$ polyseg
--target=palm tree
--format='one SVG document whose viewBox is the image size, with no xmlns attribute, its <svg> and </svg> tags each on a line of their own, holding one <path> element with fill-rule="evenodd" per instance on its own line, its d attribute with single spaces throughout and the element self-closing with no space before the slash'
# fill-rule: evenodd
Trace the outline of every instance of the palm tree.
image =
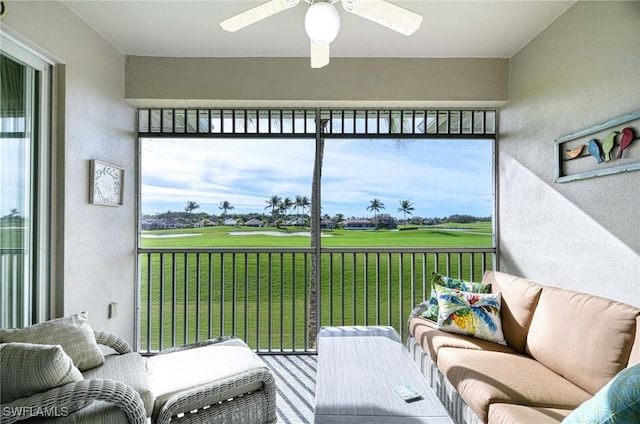
<svg viewBox="0 0 640 424">
<path fill-rule="evenodd" d="M 190 213 L 194 212 L 192 211 L 201 207 L 199 206 L 201 205 L 196 204 L 198 203 L 194 201 L 188 201 L 187 204 L 187 206 L 185 206 L 184 210 Z"/>
<path fill-rule="evenodd" d="M 406 216 L 407 214 L 412 215 L 412 211 L 414 211 L 413 203 L 408 200 L 401 200 L 403 201 L 399 201 L 400 205 L 400 207 L 396 210 L 399 212 L 403 212 L 404 215 L 405 227 L 407 226 Z"/>
<path fill-rule="evenodd" d="M 312 190 L 310 206 L 315 210 L 311 212 L 310 235 L 311 248 L 315 249 L 315 253 L 311 255 L 310 278 L 308 302 L 308 311 L 309 315 L 307 337 L 308 345 L 312 347 L 316 347 L 316 341 L 318 325 L 317 306 L 317 285 L 320 284 L 319 278 L 319 251 L 316 240 L 320 238 L 317 229 L 321 225 L 315 220 L 319 219 L 321 208 L 319 200 L 317 196 L 319 182 L 321 179 L 323 160 L 324 147 L 325 141 L 324 137 L 320 136 L 318 141 L 317 152 L 317 159 L 314 165 L 314 170 L 312 180 Z M 328 119 L 321 119 L 319 129 L 321 134 L 327 131 Z"/>
<path fill-rule="evenodd" d="M 294 202 L 288 197 L 287 197 L 283 199 L 278 203 L 278 208 L 284 219 L 285 217 L 286 219 L 287 212 L 294 206 Z"/>
<path fill-rule="evenodd" d="M 301 201 L 302 213 L 304 216 L 305 211 L 311 204 L 309 199 L 307 196 L 303 196 Z"/>
<path fill-rule="evenodd" d="M 219 205 L 219 209 L 223 211 L 222 216 L 226 215 L 229 210 L 233 210 L 235 208 L 229 202 L 225 200 L 226 201 L 221 201 Z"/>
<path fill-rule="evenodd" d="M 264 209 L 272 208 L 271 209 L 272 220 L 273 222 L 272 223 L 275 227 L 275 220 L 276 210 L 278 207 L 281 200 L 280 196 L 274 195 L 273 195 L 266 201 L 267 205 Z"/>
<path fill-rule="evenodd" d="M 294 211 L 295 209 L 297 216 L 298 214 L 298 221 L 300 218 L 300 211 L 301 207 L 304 211 L 304 206 L 302 206 L 303 200 L 303 196 L 299 195 L 297 195 L 295 199 L 294 206 Z"/>
<path fill-rule="evenodd" d="M 301 196 L 297 195 L 295 201 L 295 208 L 298 212 L 299 218 L 301 218 L 300 214 L 301 215 L 304 215 L 305 211 L 306 208 L 310 206 L 310 202 L 308 197 L 306 196 Z M 300 208 L 302 211 L 302 213 L 300 213 Z"/>
<path fill-rule="evenodd" d="M 370 204 L 367 208 L 367 210 L 375 212 L 374 213 L 374 221 L 377 228 L 378 226 L 377 218 L 377 214 L 381 209 L 385 209 L 385 206 L 383 202 L 376 198 L 372 199 L 374 200 L 371 200 Z"/>
</svg>

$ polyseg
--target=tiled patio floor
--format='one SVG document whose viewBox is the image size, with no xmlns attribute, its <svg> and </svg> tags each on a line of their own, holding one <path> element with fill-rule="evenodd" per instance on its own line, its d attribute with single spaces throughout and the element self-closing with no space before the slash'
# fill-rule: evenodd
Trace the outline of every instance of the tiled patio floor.
<svg viewBox="0 0 640 424">
<path fill-rule="evenodd" d="M 276 381 L 277 391 L 277 407 L 278 423 L 291 424 L 312 424 L 313 418 L 317 359 L 317 355 L 261 355 L 262 360 L 272 369 Z"/>
</svg>

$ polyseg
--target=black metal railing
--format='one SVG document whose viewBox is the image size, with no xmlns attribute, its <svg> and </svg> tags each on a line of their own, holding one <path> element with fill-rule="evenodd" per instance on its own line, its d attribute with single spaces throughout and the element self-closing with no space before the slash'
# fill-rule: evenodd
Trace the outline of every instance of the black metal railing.
<svg viewBox="0 0 640 424">
<path fill-rule="evenodd" d="M 497 132 L 497 111 L 490 109 L 470 109 L 466 110 L 448 109 L 310 109 L 262 109 L 154 108 L 138 110 L 138 137 L 204 138 L 283 138 L 292 137 L 297 138 L 314 137 L 320 122 L 324 122 L 323 138 L 359 138 L 382 137 L 425 138 L 486 138 L 495 136 Z"/>
<path fill-rule="evenodd" d="M 163 249 L 140 248 L 139 253 L 140 275 L 140 351 L 149 353 L 214 337 L 229 335 L 241 337 L 258 352 L 273 353 L 315 353 L 314 341 L 310 339 L 309 325 L 314 326 L 310 310 L 311 289 L 311 259 L 316 250 L 309 248 L 257 248 Z M 322 248 L 321 255 L 316 307 L 319 325 L 390 325 L 404 336 L 407 319 L 413 307 L 430 296 L 430 273 L 437 272 L 479 282 L 485 270 L 494 268 L 495 248 Z"/>
</svg>

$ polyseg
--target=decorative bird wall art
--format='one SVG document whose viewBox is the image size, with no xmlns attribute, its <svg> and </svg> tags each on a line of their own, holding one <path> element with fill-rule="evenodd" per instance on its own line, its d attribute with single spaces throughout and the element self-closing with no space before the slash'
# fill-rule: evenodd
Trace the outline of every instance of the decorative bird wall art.
<svg viewBox="0 0 640 424">
<path fill-rule="evenodd" d="M 622 157 L 623 151 L 630 145 L 634 138 L 634 134 L 632 129 L 628 127 L 622 130 L 622 134 L 620 140 L 620 145 L 616 159 L 621 159 Z"/>
<path fill-rule="evenodd" d="M 617 154 L 614 159 L 622 159 L 624 150 L 628 148 L 632 142 L 636 139 L 633 128 L 629 127 L 625 127 L 620 132 L 613 131 L 606 135 L 602 142 L 594 138 L 589 140 L 586 144 L 580 145 L 571 149 L 566 149 L 566 158 L 569 160 L 584 157 L 583 153 L 585 145 L 587 148 L 587 155 L 593 156 L 596 160 L 598 164 L 614 160 L 612 154 L 614 149 L 618 146 Z M 616 144 L 616 138 L 620 139 Z"/>
<path fill-rule="evenodd" d="M 606 161 L 610 161 L 611 159 L 611 153 L 613 149 L 615 142 L 615 138 L 618 134 L 618 132 L 614 131 L 610 133 L 609 133 L 604 139 L 602 143 L 602 148 L 604 155 L 604 160 Z"/>
<path fill-rule="evenodd" d="M 588 150 L 590 154 L 596 158 L 597 162 L 598 163 L 602 163 L 603 161 L 601 150 L 601 146 L 600 145 L 596 139 L 590 139 L 588 143 Z"/>
<path fill-rule="evenodd" d="M 581 145 L 573 149 L 566 149 L 567 155 L 569 159 L 573 159 L 579 156 L 582 152 L 585 146 L 586 145 Z"/>
</svg>

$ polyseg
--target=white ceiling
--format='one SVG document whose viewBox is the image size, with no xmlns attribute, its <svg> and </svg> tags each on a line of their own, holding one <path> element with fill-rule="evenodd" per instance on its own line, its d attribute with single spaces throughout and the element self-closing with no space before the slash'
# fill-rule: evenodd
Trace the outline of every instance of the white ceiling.
<svg viewBox="0 0 640 424">
<path fill-rule="evenodd" d="M 124 54 L 146 56 L 187 57 L 305 57 L 309 55 L 309 42 L 304 30 L 304 16 L 309 3 L 302 0 L 299 5 L 234 33 L 224 32 L 219 25 L 220 21 L 264 2 L 248 0 L 119 0 L 63 0 L 71 9 Z M 336 3 L 341 19 L 341 31 L 331 46 L 331 57 L 443 57 L 510 58 L 539 34 L 576 2 L 547 0 L 521 1 L 508 0 L 494 1 L 473 0 L 469 1 L 391 0 L 391 2 L 423 15 L 423 21 L 420 29 L 408 37 L 346 12 Z"/>
</svg>

